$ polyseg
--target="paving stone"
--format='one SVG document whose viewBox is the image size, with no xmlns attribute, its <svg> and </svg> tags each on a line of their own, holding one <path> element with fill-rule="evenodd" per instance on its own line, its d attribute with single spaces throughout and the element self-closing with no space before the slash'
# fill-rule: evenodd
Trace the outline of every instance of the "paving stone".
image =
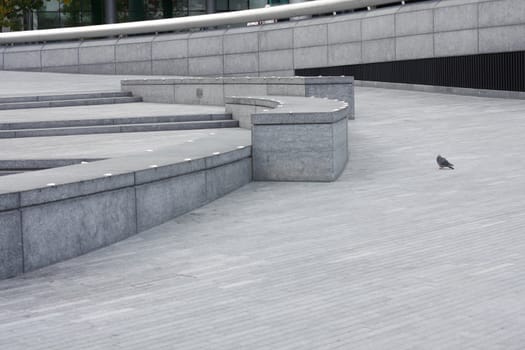
<svg viewBox="0 0 525 350">
<path fill-rule="evenodd" d="M 358 87 L 356 91 L 356 120 L 349 122 L 351 159 L 338 181 L 331 183 L 252 182 L 241 189 L 163 225 L 103 249 L 16 278 L 0 281 L 0 349 L 25 349 L 311 349 L 521 349 L 525 341 L 525 254 L 525 228 L 524 125 L 525 101 L 484 98 Z M 439 170 L 434 160 L 439 152 L 457 166 L 455 170 Z"/>
</svg>

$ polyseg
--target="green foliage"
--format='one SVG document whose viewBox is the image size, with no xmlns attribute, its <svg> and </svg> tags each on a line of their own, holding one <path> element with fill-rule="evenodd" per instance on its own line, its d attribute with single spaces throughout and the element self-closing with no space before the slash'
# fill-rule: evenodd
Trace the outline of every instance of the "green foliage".
<svg viewBox="0 0 525 350">
<path fill-rule="evenodd" d="M 22 21 L 24 14 L 30 11 L 39 9 L 43 4 L 45 0 L 0 0 L 0 26 L 9 28 L 12 30 L 19 30 L 23 29 Z"/>
</svg>

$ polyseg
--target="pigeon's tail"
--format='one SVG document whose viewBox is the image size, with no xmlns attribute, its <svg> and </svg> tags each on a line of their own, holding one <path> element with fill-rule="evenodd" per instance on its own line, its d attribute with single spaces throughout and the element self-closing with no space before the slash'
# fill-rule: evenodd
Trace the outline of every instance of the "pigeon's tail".
<svg viewBox="0 0 525 350">
<path fill-rule="evenodd" d="M 447 166 L 449 167 L 447 168 L 451 168 L 450 169 L 454 170 L 454 168 L 452 164 L 451 164 Z"/>
</svg>

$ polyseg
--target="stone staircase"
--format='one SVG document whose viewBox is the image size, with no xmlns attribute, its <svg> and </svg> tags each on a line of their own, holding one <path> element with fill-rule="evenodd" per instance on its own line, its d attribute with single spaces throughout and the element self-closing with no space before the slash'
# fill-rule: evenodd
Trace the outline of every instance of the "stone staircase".
<svg viewBox="0 0 525 350">
<path fill-rule="evenodd" d="M 82 106 L 108 104 L 142 102 L 142 97 L 134 97 L 131 93 L 118 91 L 116 92 L 103 92 L 70 94 L 48 95 L 21 96 L 9 97 L 0 97 L 0 110 L 22 109 L 35 108 L 64 107 L 67 106 Z"/>
<path fill-rule="evenodd" d="M 172 115 L 157 115 L 137 116 L 136 113 L 129 117 L 106 115 L 102 114 L 103 118 L 87 118 L 79 119 L 70 115 L 69 118 L 62 113 L 60 117 L 43 120 L 19 120 L 0 121 L 0 139 L 12 138 L 52 136 L 79 135 L 111 133 L 124 133 L 181 130 L 226 128 L 239 127 L 238 121 L 232 119 L 231 114 L 222 113 L 177 115 L 175 107 Z M 48 115 L 51 107 L 77 107 L 107 104 L 128 103 L 127 108 L 132 111 L 142 106 L 142 97 L 133 97 L 130 93 L 122 92 L 105 92 L 101 93 L 91 93 L 36 96 L 10 97 L 0 97 L 0 111 L 4 109 L 4 114 L 12 110 L 45 108 Z M 32 110 L 27 113 L 39 113 Z M 75 109 L 70 112 L 75 114 Z"/>
<path fill-rule="evenodd" d="M 67 120 L 43 122 L 28 122 L 6 123 L 0 124 L 0 138 L 11 138 L 72 135 L 112 133 L 148 132 L 157 131 L 227 128 L 238 127 L 238 121 L 232 120 L 231 115 L 225 114 L 220 115 L 163 116 L 157 117 L 116 118 L 85 120 Z"/>
</svg>

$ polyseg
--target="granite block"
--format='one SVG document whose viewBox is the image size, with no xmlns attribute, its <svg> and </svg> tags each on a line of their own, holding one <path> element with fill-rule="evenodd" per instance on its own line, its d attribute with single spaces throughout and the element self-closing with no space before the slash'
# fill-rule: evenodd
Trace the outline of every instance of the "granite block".
<svg viewBox="0 0 525 350">
<path fill-rule="evenodd" d="M 268 30 L 262 30 L 259 34 L 259 51 L 266 51 L 287 50 L 292 49 L 294 44 L 293 41 L 294 34 L 293 33 L 293 29 L 287 28 L 288 29 Z"/>
<path fill-rule="evenodd" d="M 116 74 L 116 64 L 114 63 L 103 63 L 99 64 L 83 64 L 79 66 L 79 73 L 90 74 Z"/>
<path fill-rule="evenodd" d="M 294 48 L 308 47 L 313 46 L 322 46 L 327 45 L 327 25 L 312 25 L 310 26 L 303 26 L 294 28 L 293 35 L 294 44 Z"/>
<path fill-rule="evenodd" d="M 250 32 L 252 33 L 240 34 L 226 34 L 223 39 L 224 51 L 225 55 L 229 54 L 242 53 L 257 52 L 259 48 L 259 44 L 258 40 L 259 36 L 257 32 Z"/>
<path fill-rule="evenodd" d="M 182 59 L 154 59 L 152 62 L 152 73 L 155 75 L 179 75 L 181 76 L 188 75 L 188 61 L 187 57 Z"/>
<path fill-rule="evenodd" d="M 389 38 L 394 37 L 395 19 L 394 15 L 387 15 L 383 16 L 380 16 L 368 18 L 364 18 L 362 21 L 362 38 L 364 41 L 385 38 Z"/>
<path fill-rule="evenodd" d="M 220 76 L 224 73 L 223 60 L 224 59 L 222 55 L 218 56 L 198 57 L 193 57 L 189 59 L 189 75 L 196 76 Z"/>
<path fill-rule="evenodd" d="M 524 24 L 525 14 L 525 1 L 519 0 L 502 0 L 498 1 L 481 2 L 479 5 L 479 27 L 487 27 L 520 24 Z"/>
<path fill-rule="evenodd" d="M 158 41 L 156 40 L 152 42 L 152 60 L 177 59 L 188 59 L 188 40 L 168 40 Z"/>
<path fill-rule="evenodd" d="M 259 96 L 267 94 L 267 86 L 263 84 L 253 84 L 231 83 L 233 84 L 227 83 L 229 84 L 224 84 L 224 96 Z"/>
<path fill-rule="evenodd" d="M 17 192 L 13 193 L 9 193 L 7 188 L 6 190 L 1 191 L 5 193 L 0 193 L 0 212 L 12 209 L 17 209 L 20 205 L 20 198 L 18 193 Z M 8 169 L 10 168 L 5 168 Z"/>
<path fill-rule="evenodd" d="M 357 42 L 361 41 L 361 21 L 357 20 L 349 21 L 344 21 L 333 23 L 328 23 L 328 44 L 336 44 L 352 42 Z"/>
<path fill-rule="evenodd" d="M 258 53 L 248 53 L 246 54 L 238 54 L 224 55 L 224 74 L 239 73 L 258 72 Z"/>
<path fill-rule="evenodd" d="M 469 4 L 465 5 L 435 8 L 434 13 L 434 32 L 453 31 L 460 30 L 477 28 L 478 24 L 478 4 Z"/>
<path fill-rule="evenodd" d="M 324 151 L 328 152 L 332 150 L 332 146 L 331 142 L 332 136 L 331 124 L 281 124 L 263 125 L 255 124 L 253 130 L 253 144 L 254 152 L 272 152 L 283 153 L 312 152 Z"/>
<path fill-rule="evenodd" d="M 135 202 L 135 193 L 133 188 L 128 188 L 83 197 L 28 207 L 22 209 L 22 229 L 24 233 L 24 250 L 25 272 L 83 254 L 126 238 L 136 233 Z"/>
<path fill-rule="evenodd" d="M 349 150 L 348 127 L 348 121 L 345 119 L 343 119 L 333 124 L 332 123 L 333 145 L 333 171 L 334 179 L 338 178 L 345 168 L 348 161 L 349 155 L 350 150 Z"/>
<path fill-rule="evenodd" d="M 3 279 L 13 277 L 23 272 L 23 258 L 22 239 L 20 218 L 20 214 L 18 210 L 12 210 L 14 211 L 0 212 L 0 280 Z"/>
<path fill-rule="evenodd" d="M 293 73 L 294 65 L 294 54 L 293 50 L 271 50 L 273 51 L 259 52 L 259 68 L 260 72 L 283 71 L 291 70 Z M 280 76 L 282 74 L 275 74 L 276 76 Z M 269 74 L 264 74 L 265 76 L 269 76 Z"/>
<path fill-rule="evenodd" d="M 478 54 L 478 31 L 474 29 L 475 30 L 467 30 L 448 32 L 434 33 L 434 53 L 436 57 L 445 56 Z"/>
<path fill-rule="evenodd" d="M 66 66 L 71 66 L 79 64 L 79 55 L 78 48 L 58 48 L 54 49 L 51 47 L 45 46 L 41 51 L 41 62 L 43 67 Z"/>
<path fill-rule="evenodd" d="M 396 38 L 396 60 L 416 59 L 421 58 L 433 57 L 434 53 L 434 38 L 433 34 L 424 34 L 420 35 L 399 37 Z"/>
<path fill-rule="evenodd" d="M 298 48 L 294 49 L 294 68 L 304 68 L 315 67 L 326 66 L 328 62 L 328 50 L 327 46 L 316 46 L 310 47 Z"/>
<path fill-rule="evenodd" d="M 218 37 L 212 36 L 214 37 L 206 37 L 198 38 L 190 37 L 188 44 L 188 53 L 189 57 L 210 56 L 215 56 L 223 54 L 223 42 L 222 37 L 218 36 Z"/>
<path fill-rule="evenodd" d="M 251 157 L 251 147 L 241 147 L 243 148 L 238 148 L 230 151 L 212 155 L 205 158 L 206 169 L 209 169 L 218 167 L 233 163 L 243 159 Z"/>
<path fill-rule="evenodd" d="M 73 66 L 43 66 L 41 70 L 42 72 L 46 72 L 65 73 L 79 73 L 79 68 L 78 64 Z"/>
<path fill-rule="evenodd" d="M 434 20 L 433 12 L 430 10 L 424 10 L 426 11 L 421 11 L 405 12 L 397 14 L 395 20 L 396 36 L 414 35 L 431 33 L 433 32 Z"/>
<path fill-rule="evenodd" d="M 259 76 L 274 76 L 278 77 L 293 76 L 295 75 L 295 70 L 292 68 L 291 68 L 287 70 L 268 70 L 264 71 L 261 69 L 259 73 Z"/>
<path fill-rule="evenodd" d="M 8 47 L 4 52 L 4 69 L 8 70 L 15 69 L 27 69 L 40 70 L 41 66 L 41 57 L 40 46 L 37 45 L 33 46 L 29 46 L 25 48 L 20 48 L 16 47 L 12 49 Z"/>
<path fill-rule="evenodd" d="M 207 201 L 211 201 L 221 197 L 228 193 L 233 191 L 249 183 L 252 178 L 252 165 L 251 158 L 244 158 L 235 162 L 218 167 L 206 170 L 206 191 Z"/>
<path fill-rule="evenodd" d="M 232 114 L 232 119 L 239 121 L 239 127 L 246 129 L 251 129 L 252 124 L 251 122 L 252 114 L 256 113 L 256 105 L 248 105 L 238 104 L 226 103 L 226 113 Z"/>
<path fill-rule="evenodd" d="M 362 48 L 361 43 L 357 42 L 353 43 L 342 43 L 328 46 L 328 66 L 348 65 L 353 64 L 357 64 L 362 63 Z"/>
<path fill-rule="evenodd" d="M 134 177 L 132 173 L 127 174 L 108 176 L 96 178 L 90 180 L 78 181 L 73 180 L 71 183 L 58 184 L 41 188 L 20 192 L 20 206 L 23 207 L 78 197 L 125 187 L 134 186 Z M 73 179 L 75 175 L 71 172 Z"/>
<path fill-rule="evenodd" d="M 175 103 L 188 104 L 215 105 L 224 105 L 224 92 L 222 84 L 186 84 L 182 85 L 175 85 L 174 95 L 175 97 Z"/>
<path fill-rule="evenodd" d="M 150 61 L 152 58 L 152 42 L 144 42 L 128 44 L 124 44 L 119 42 L 116 48 L 116 62 L 127 62 L 146 61 Z"/>
<path fill-rule="evenodd" d="M 285 83 L 279 83 L 271 84 L 271 83 L 267 85 L 267 95 L 274 95 L 297 96 L 305 96 L 305 85 L 303 81 L 295 84 Z"/>
<path fill-rule="evenodd" d="M 254 164 L 253 169 L 253 177 L 255 181 L 333 181 L 335 177 L 333 170 L 332 152 L 328 151 L 321 151 L 316 153 L 299 151 L 294 153 L 288 152 L 281 153 L 277 152 L 265 153 L 254 150 L 253 159 Z"/>
<path fill-rule="evenodd" d="M 395 39 L 393 38 L 391 39 L 385 39 L 366 41 L 363 42 L 362 54 L 364 63 L 380 62 L 387 61 L 391 61 L 395 59 Z"/>
<path fill-rule="evenodd" d="M 169 164 L 152 168 L 140 170 L 135 172 L 135 184 L 138 185 L 149 183 L 183 175 L 204 170 L 206 166 L 204 159 L 193 159 L 195 160 L 181 162 L 181 161 L 174 163 L 175 160 L 168 161 Z"/>
<path fill-rule="evenodd" d="M 152 61 L 138 61 L 136 62 L 120 62 L 116 63 L 116 73 L 119 74 L 144 75 L 152 75 Z"/>
<path fill-rule="evenodd" d="M 487 28 L 479 28 L 479 49 L 480 53 L 502 52 L 517 51 L 525 50 L 525 25 L 518 25 L 514 26 L 507 26 Z"/>
<path fill-rule="evenodd" d="M 142 98 L 144 102 L 163 103 L 175 103 L 175 91 L 174 93 L 175 86 L 168 84 L 136 85 L 122 85 L 122 91 L 131 92 L 135 96 L 143 97 Z"/>
<path fill-rule="evenodd" d="M 139 232 L 158 225 L 205 204 L 206 202 L 206 176 L 203 170 L 195 173 L 179 176 L 164 180 L 142 185 L 136 187 L 137 203 L 137 227 Z"/>
<path fill-rule="evenodd" d="M 108 44 L 109 45 L 97 46 L 87 46 L 81 45 L 79 49 L 79 62 L 81 65 L 96 64 L 105 64 L 114 63 L 116 60 L 116 49 L 114 44 Z"/>
</svg>

